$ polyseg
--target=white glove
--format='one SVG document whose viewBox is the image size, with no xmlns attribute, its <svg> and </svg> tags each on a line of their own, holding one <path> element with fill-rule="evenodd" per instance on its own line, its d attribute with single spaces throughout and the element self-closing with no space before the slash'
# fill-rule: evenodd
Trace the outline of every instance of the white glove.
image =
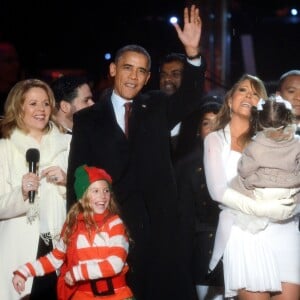
<svg viewBox="0 0 300 300">
<path fill-rule="evenodd" d="M 225 192 L 221 203 L 233 209 L 238 210 L 246 214 L 253 215 L 260 217 L 266 217 L 278 221 L 287 219 L 293 216 L 296 206 L 295 202 L 293 198 L 285 199 L 281 199 L 265 200 L 257 201 L 240 193 L 233 189 L 228 188 Z"/>
</svg>

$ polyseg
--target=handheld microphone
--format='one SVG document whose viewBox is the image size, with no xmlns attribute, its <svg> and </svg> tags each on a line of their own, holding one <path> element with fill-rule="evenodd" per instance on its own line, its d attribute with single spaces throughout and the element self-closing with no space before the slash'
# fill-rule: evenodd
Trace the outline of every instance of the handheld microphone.
<svg viewBox="0 0 300 300">
<path fill-rule="evenodd" d="M 39 150 L 35 148 L 31 148 L 27 150 L 26 155 L 26 161 L 28 162 L 29 166 L 29 172 L 36 173 L 37 167 L 37 163 L 39 162 L 40 156 Z M 29 203 L 34 203 L 35 193 L 35 191 L 29 191 L 28 193 L 29 199 Z"/>
</svg>

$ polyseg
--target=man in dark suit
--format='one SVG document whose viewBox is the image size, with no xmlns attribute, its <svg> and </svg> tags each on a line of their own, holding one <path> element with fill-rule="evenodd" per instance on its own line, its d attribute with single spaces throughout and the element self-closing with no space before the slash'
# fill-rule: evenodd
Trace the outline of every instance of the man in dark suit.
<svg viewBox="0 0 300 300">
<path fill-rule="evenodd" d="M 199 113 L 199 118 L 197 130 L 197 138 L 195 147 L 184 157 L 175 164 L 175 169 L 178 186 L 180 222 L 179 234 L 181 234 L 181 249 L 182 257 L 186 256 L 185 260 L 188 268 L 192 270 L 193 279 L 196 286 L 199 300 L 209 299 L 213 300 L 218 299 L 223 299 L 223 273 L 221 262 L 213 272 L 208 277 L 209 263 L 214 244 L 215 235 L 219 217 L 220 209 L 216 201 L 212 201 L 207 188 L 203 162 L 203 142 L 205 137 L 212 131 L 214 119 L 221 107 L 222 98 L 217 96 L 206 95 L 203 100 L 205 100 Z"/>
<path fill-rule="evenodd" d="M 171 130 L 171 138 L 170 136 L 172 159 L 174 163 L 175 163 L 190 153 L 196 145 L 198 125 L 200 117 L 202 101 L 199 101 L 199 107 L 187 116 Z M 159 89 L 168 95 L 174 94 L 179 88 L 181 86 L 186 57 L 180 53 L 169 53 L 162 58 L 160 63 L 159 70 Z M 199 95 L 199 99 L 202 97 Z"/>
<path fill-rule="evenodd" d="M 199 9 L 193 5 L 184 9 L 184 27 L 182 31 L 178 24 L 174 26 L 186 52 L 187 57 L 183 82 L 178 92 L 169 97 L 159 91 L 153 91 L 143 95 L 139 93 L 147 83 L 150 77 L 151 60 L 149 54 L 143 47 L 136 45 L 128 45 L 122 48 L 116 53 L 115 60 L 110 65 L 110 74 L 114 79 L 113 93 L 108 93 L 96 104 L 75 114 L 69 161 L 67 184 L 67 202 L 68 210 L 75 200 L 73 187 L 75 168 L 83 163 L 103 168 L 111 174 L 114 183 L 113 188 L 121 208 L 122 217 L 128 228 L 133 241 L 129 253 L 128 262 L 131 270 L 128 282 L 134 293 L 137 300 L 152 299 L 160 300 L 193 299 L 193 283 L 188 281 L 183 269 L 178 251 L 177 228 L 178 221 L 176 184 L 170 156 L 169 133 L 171 128 L 196 107 L 203 89 L 204 75 L 203 61 L 200 57 L 199 48 L 201 33 L 201 20 L 199 16 Z M 132 102 L 128 139 L 125 134 L 124 104 L 128 102 Z"/>
</svg>

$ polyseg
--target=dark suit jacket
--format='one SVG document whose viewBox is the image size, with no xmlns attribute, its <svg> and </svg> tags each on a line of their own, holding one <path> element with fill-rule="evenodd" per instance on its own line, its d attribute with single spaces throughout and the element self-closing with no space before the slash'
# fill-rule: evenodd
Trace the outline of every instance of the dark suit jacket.
<svg viewBox="0 0 300 300">
<path fill-rule="evenodd" d="M 134 241 L 133 258 L 133 268 L 136 273 L 145 273 L 149 277 L 145 282 L 154 281 L 145 293 L 145 299 L 182 299 L 179 290 L 181 278 L 178 271 L 175 240 L 176 240 L 177 213 L 176 204 L 177 196 L 175 179 L 170 154 L 169 133 L 171 128 L 194 109 L 198 104 L 203 87 L 204 77 L 204 67 L 197 67 L 187 64 L 182 85 L 178 92 L 169 98 L 159 91 L 153 91 L 143 95 L 139 95 L 133 100 L 132 114 L 129 127 L 129 138 L 127 139 L 117 123 L 109 94 L 96 104 L 75 114 L 69 161 L 67 184 L 67 202 L 68 210 L 75 200 L 73 185 L 75 168 L 82 164 L 97 166 L 105 169 L 113 178 L 113 189 L 121 206 L 123 218 L 128 227 Z M 138 280 L 142 280 L 140 275 Z"/>
<path fill-rule="evenodd" d="M 191 113 L 186 117 L 184 119 L 181 123 L 180 129 L 178 135 L 174 137 L 171 137 L 172 155 L 172 159 L 174 163 L 175 163 L 190 153 L 196 145 L 197 138 L 197 134 L 199 129 L 199 124 L 202 113 L 202 101 L 199 101 L 199 105 L 197 109 Z M 198 96 L 201 97 L 201 95 Z"/>
<path fill-rule="evenodd" d="M 220 209 L 217 202 L 212 200 L 208 192 L 204 170 L 203 159 L 203 141 L 199 136 L 195 148 L 187 155 L 176 163 L 175 168 L 178 185 L 179 205 L 180 217 L 179 215 L 180 225 L 179 234 L 181 234 L 182 245 L 181 253 L 186 256 L 186 260 L 193 271 L 194 279 L 195 284 L 204 285 L 223 286 L 223 272 L 221 263 L 208 278 L 209 263 L 214 244 L 215 235 L 218 222 Z"/>
</svg>

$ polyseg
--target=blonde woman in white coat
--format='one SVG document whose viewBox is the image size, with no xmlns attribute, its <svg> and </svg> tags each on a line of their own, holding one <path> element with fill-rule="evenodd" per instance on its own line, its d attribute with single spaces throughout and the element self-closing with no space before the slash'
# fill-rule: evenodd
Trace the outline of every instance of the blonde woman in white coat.
<svg viewBox="0 0 300 300">
<path fill-rule="evenodd" d="M 29 279 L 24 292 L 20 295 L 12 288 L 11 279 L 13 270 L 25 260 L 32 260 L 50 250 L 55 242 L 66 216 L 65 190 L 67 165 L 70 140 L 71 136 L 63 132 L 53 119 L 53 113 L 55 102 L 52 91 L 46 82 L 36 79 L 28 79 L 17 83 L 11 90 L 6 101 L 4 117 L 1 121 L 0 160 L 0 289 L 0 299 L 6 300 L 25 299 L 56 299 L 56 274 L 51 274 L 40 283 Z M 26 151 L 32 147 L 38 150 L 40 155 L 36 173 L 29 172 L 29 168 L 26 158 Z M 35 195 L 34 202 L 29 204 L 29 191 L 34 191 Z M 45 294 L 40 294 L 41 290 Z"/>
</svg>

